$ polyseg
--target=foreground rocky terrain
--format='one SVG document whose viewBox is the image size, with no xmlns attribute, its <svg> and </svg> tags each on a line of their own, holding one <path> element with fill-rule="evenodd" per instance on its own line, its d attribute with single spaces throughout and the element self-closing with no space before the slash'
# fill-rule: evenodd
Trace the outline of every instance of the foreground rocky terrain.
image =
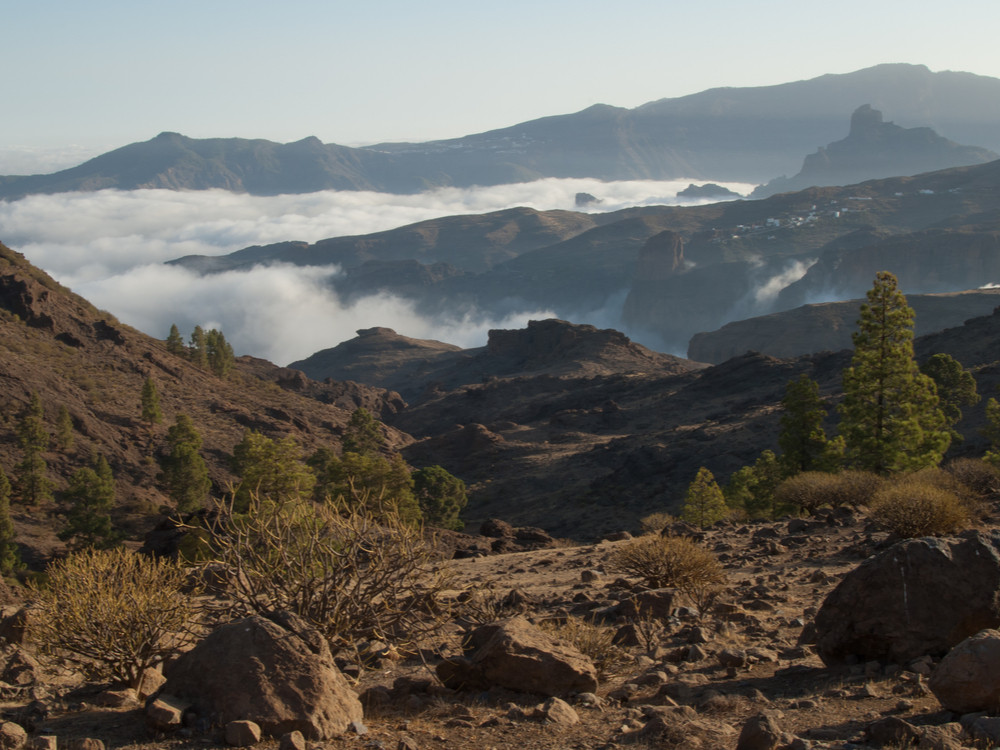
<svg viewBox="0 0 1000 750">
<path fill-rule="evenodd" d="M 976 533 L 943 540 L 915 540 L 896 546 L 866 521 L 863 509 L 826 509 L 811 517 L 750 524 L 724 522 L 704 532 L 676 526 L 716 554 L 725 567 L 726 587 L 714 606 L 703 617 L 674 589 L 650 590 L 614 568 L 614 556 L 628 539 L 442 562 L 456 573 L 455 591 L 476 591 L 476 602 L 413 656 L 378 643 L 335 656 L 348 681 L 344 695 L 357 695 L 364 715 L 350 714 L 321 742 L 307 741 L 305 747 L 430 748 L 752 748 L 989 747 L 1000 741 L 1000 720 L 987 710 L 946 710 L 940 701 L 954 702 L 954 683 L 945 686 L 940 662 L 948 648 L 974 632 L 1000 623 L 995 604 L 974 612 L 956 605 L 954 618 L 932 616 L 959 572 L 949 566 L 973 553 L 981 570 L 964 582 L 958 596 L 983 595 L 1000 572 L 1000 513 L 991 504 Z M 26 726 L 37 748 L 41 737 L 56 736 L 60 747 L 99 747 L 74 744 L 86 737 L 112 747 L 180 747 L 250 743 L 254 740 L 226 739 L 223 724 L 167 724 L 152 703 L 145 710 L 129 691 L 110 692 L 64 671 L 50 671 L 38 665 L 6 624 L 3 666 L 5 717 Z M 495 621 L 518 658 L 494 649 L 492 672 L 475 688 L 442 685 L 442 664 L 461 653 L 461 641 Z M 568 646 L 585 622 L 593 623 L 587 657 Z M 901 554 L 913 567 L 901 583 L 886 582 L 880 570 L 898 569 Z M 237 687 L 229 695 L 232 716 L 248 710 Z M 243 670 L 239 654 L 217 665 L 221 674 Z M 891 592 L 907 585 L 908 608 L 900 613 Z M 844 633 L 853 622 L 868 633 L 859 646 Z M 284 674 L 262 673 L 262 685 L 282 685 Z M 168 665 L 166 690 L 179 688 L 177 672 Z M 483 530 L 503 535 L 502 523 Z M 935 556 L 936 547 L 953 551 Z"/>
</svg>

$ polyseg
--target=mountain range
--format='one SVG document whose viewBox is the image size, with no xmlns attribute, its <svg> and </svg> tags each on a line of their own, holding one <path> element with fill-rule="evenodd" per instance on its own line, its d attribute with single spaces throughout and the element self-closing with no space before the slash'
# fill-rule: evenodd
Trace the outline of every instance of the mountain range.
<svg viewBox="0 0 1000 750">
<path fill-rule="evenodd" d="M 920 65 L 886 64 L 854 72 L 765 87 L 713 89 L 682 97 L 658 100 L 630 109 L 598 104 L 576 113 L 552 116 L 461 138 L 420 143 L 386 143 L 356 148 L 324 143 L 314 137 L 287 144 L 237 138 L 194 139 L 170 132 L 108 152 L 75 167 L 49 175 L 0 176 L 0 198 L 11 200 L 30 194 L 86 190 L 156 188 L 198 190 L 216 188 L 262 195 L 310 192 L 327 189 L 411 193 L 442 186 L 490 185 L 529 181 L 545 177 L 588 177 L 609 180 L 691 178 L 760 183 L 796 170 L 804 155 L 841 136 L 844 118 L 865 103 L 887 114 L 903 128 L 930 128 L 953 140 L 1000 152 L 1000 79 L 959 72 L 933 72 Z M 912 174 L 927 167 L 912 166 L 899 173 Z"/>
</svg>

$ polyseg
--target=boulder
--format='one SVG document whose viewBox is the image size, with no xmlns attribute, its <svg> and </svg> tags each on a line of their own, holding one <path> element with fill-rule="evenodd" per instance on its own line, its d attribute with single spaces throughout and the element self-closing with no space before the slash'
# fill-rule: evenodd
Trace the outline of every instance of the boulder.
<svg viewBox="0 0 1000 750">
<path fill-rule="evenodd" d="M 18 750 L 26 744 L 27 740 L 27 733 L 25 729 L 16 723 L 8 721 L 3 721 L 0 725 L 0 749 L 5 750 Z"/>
<path fill-rule="evenodd" d="M 531 624 L 522 616 L 479 627 L 470 636 L 466 656 L 443 660 L 437 667 L 437 675 L 448 688 L 488 689 L 497 686 L 518 691 L 553 696 L 582 692 L 595 692 L 598 684 L 595 668 L 591 660 L 576 649 L 551 637 Z"/>
<path fill-rule="evenodd" d="M 751 717 L 744 723 L 736 746 L 737 750 L 774 750 L 781 745 L 785 744 L 784 735 L 778 723 L 775 714 L 771 712 L 762 712 Z"/>
<path fill-rule="evenodd" d="M 984 629 L 1000 626 L 1000 598 L 995 594 L 1000 588 L 1000 532 L 968 532 L 957 538 L 928 538 L 905 540 L 870 558 L 846 575 L 825 600 L 815 618 L 816 649 L 827 666 L 855 660 L 905 663 L 924 655 L 942 655 L 964 639 Z"/>
<path fill-rule="evenodd" d="M 993 714 L 1000 712 L 1000 631 L 988 629 L 966 639 L 952 649 L 941 661 L 930 677 L 928 686 L 943 707 L 958 713 L 965 714 L 984 711 Z"/>
<path fill-rule="evenodd" d="M 228 745 L 235 747 L 249 747 L 255 745 L 261 741 L 261 729 L 254 721 L 241 720 L 228 722 L 225 727 L 225 740 Z"/>
<path fill-rule="evenodd" d="M 180 657 L 167 673 L 166 692 L 190 700 L 198 714 L 216 724 L 245 719 L 257 723 L 264 733 L 277 737 L 292 731 L 300 731 L 308 739 L 323 740 L 344 732 L 354 722 L 360 722 L 363 713 L 361 704 L 336 666 L 326 640 L 299 617 L 288 613 L 277 613 L 268 617 L 255 616 L 218 627 L 190 651 Z"/>
</svg>

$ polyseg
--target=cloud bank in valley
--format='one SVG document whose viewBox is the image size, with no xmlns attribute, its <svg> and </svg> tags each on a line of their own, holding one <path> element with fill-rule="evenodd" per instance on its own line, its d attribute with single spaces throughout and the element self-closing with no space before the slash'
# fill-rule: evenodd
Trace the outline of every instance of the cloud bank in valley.
<svg viewBox="0 0 1000 750">
<path fill-rule="evenodd" d="M 0 204 L 0 239 L 90 301 L 150 335 L 163 338 L 173 322 L 185 333 L 197 325 L 222 328 L 238 353 L 259 356 L 284 364 L 353 337 L 357 329 L 385 325 L 407 336 L 438 339 L 466 347 L 485 344 L 487 329 L 521 327 L 530 319 L 551 316 L 547 310 L 523 310 L 497 320 L 478 310 L 461 311 L 448 318 L 427 319 L 416 314 L 408 301 L 383 294 L 344 304 L 326 283 L 339 270 L 278 266 L 200 277 L 184 269 L 160 265 L 167 260 L 191 254 L 219 255 L 249 246 L 291 240 L 314 241 L 335 236 L 366 234 L 441 216 L 486 212 L 518 206 L 603 212 L 636 205 L 697 203 L 674 197 L 691 180 L 604 182 L 588 179 L 549 179 L 528 183 L 471 189 L 445 188 L 415 195 L 336 191 L 259 198 L 217 190 L 181 192 L 162 190 L 118 191 L 40 195 Z M 579 210 L 574 203 L 578 192 L 590 193 L 602 201 Z M 752 185 L 726 184 L 736 192 L 748 192 Z"/>
</svg>

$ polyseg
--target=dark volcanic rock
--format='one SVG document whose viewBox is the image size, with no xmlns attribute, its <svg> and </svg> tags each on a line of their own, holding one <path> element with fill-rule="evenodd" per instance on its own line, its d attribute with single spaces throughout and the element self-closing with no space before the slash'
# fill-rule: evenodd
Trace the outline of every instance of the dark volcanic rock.
<svg viewBox="0 0 1000 750">
<path fill-rule="evenodd" d="M 692 184 L 677 193 L 677 197 L 692 198 L 706 198 L 710 199 L 727 198 L 736 198 L 741 197 L 740 194 L 714 183 L 708 183 L 701 185 Z"/>
<path fill-rule="evenodd" d="M 863 661 L 878 660 L 903 664 L 923 655 L 942 655 L 964 639 L 982 630 L 1000 626 L 1000 533 L 969 532 L 958 538 L 929 538 L 906 540 L 867 560 L 847 575 L 827 597 L 815 618 L 817 652 L 827 665 L 843 663 L 853 658 Z"/>
</svg>

